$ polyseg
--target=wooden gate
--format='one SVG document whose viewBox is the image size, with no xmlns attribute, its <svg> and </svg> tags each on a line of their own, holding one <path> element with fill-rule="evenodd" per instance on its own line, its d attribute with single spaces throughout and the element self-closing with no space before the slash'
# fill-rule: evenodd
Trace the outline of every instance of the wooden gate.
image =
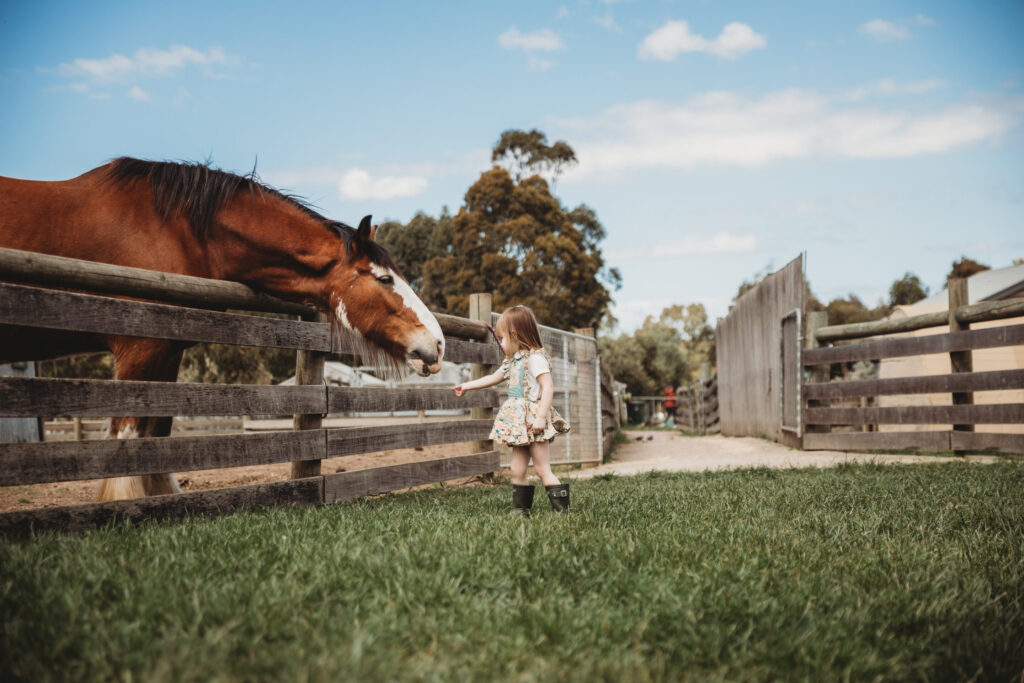
<svg viewBox="0 0 1024 683">
<path fill-rule="evenodd" d="M 1024 454 L 1024 400 L 1008 401 L 996 397 L 1024 389 L 1024 368 L 982 372 L 972 370 L 972 351 L 1024 345 L 1024 324 L 1005 324 L 970 330 L 972 324 L 1024 316 L 1024 299 L 1020 298 L 966 305 L 966 280 L 949 280 L 950 305 L 948 311 L 900 319 L 825 327 L 817 316 L 809 318 L 807 347 L 802 361 L 813 381 L 804 387 L 804 448 L 845 450 L 900 449 L 965 452 L 979 449 Z M 876 363 L 883 359 L 948 353 L 950 374 L 837 381 L 831 381 L 828 368 L 857 362 Z M 880 405 L 880 398 L 897 396 L 918 397 L 929 394 L 945 394 L 946 405 Z M 949 333 L 907 336 L 900 333 L 949 326 Z"/>
</svg>

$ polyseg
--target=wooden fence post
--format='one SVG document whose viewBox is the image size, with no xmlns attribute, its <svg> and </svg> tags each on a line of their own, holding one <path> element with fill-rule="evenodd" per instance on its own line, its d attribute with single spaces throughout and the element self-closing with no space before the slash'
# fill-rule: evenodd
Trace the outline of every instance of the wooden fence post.
<svg viewBox="0 0 1024 683">
<path fill-rule="evenodd" d="M 491 325 L 492 309 L 492 296 L 488 293 L 470 294 L 468 319 L 482 321 Z M 471 419 L 493 419 L 493 408 L 471 408 Z M 478 379 L 488 374 L 490 370 L 489 366 L 483 364 L 473 363 L 471 367 L 471 379 Z M 484 452 L 494 450 L 493 440 L 481 440 L 474 443 L 473 452 Z"/>
<path fill-rule="evenodd" d="M 815 333 L 820 328 L 828 326 L 828 311 L 813 311 L 806 314 L 806 324 L 805 348 L 811 349 L 820 347 Z M 808 372 L 810 383 L 827 383 L 829 379 L 829 365 L 816 365 Z M 830 431 L 830 427 L 826 425 L 811 425 L 803 424 L 803 433 L 822 433 Z M 821 404 L 821 402 L 808 400 L 807 408 Z M 803 372 L 803 368 L 798 368 L 798 372 Z M 806 415 L 805 409 L 801 414 Z"/>
<path fill-rule="evenodd" d="M 956 318 L 955 309 L 969 304 L 968 280 L 964 278 L 950 278 L 947 283 L 948 293 L 948 317 L 950 333 L 970 330 L 969 324 L 963 324 Z M 973 369 L 972 351 L 966 350 L 949 353 L 952 373 L 970 373 Z M 973 405 L 973 392 L 952 392 L 952 405 Z M 953 431 L 974 432 L 974 424 L 953 424 Z M 961 450 L 954 450 L 955 455 L 963 456 L 965 452 Z"/>
<path fill-rule="evenodd" d="M 298 350 L 296 357 L 296 385 L 319 385 L 324 383 L 324 367 L 327 354 L 323 352 Z M 291 479 L 299 479 L 321 475 L 321 459 L 291 462 Z M 322 414 L 295 414 L 293 420 L 293 429 L 300 430 L 320 429 L 322 425 Z M 324 313 L 318 313 L 314 316 L 303 316 L 302 319 L 308 321 L 326 322 L 328 318 Z M 325 404 L 324 413 L 328 409 Z"/>
</svg>

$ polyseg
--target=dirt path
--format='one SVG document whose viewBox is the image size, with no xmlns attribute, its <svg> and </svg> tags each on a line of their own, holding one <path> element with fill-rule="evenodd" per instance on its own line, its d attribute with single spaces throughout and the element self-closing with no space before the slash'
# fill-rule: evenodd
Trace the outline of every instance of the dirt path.
<svg viewBox="0 0 1024 683">
<path fill-rule="evenodd" d="M 652 470 L 669 471 L 698 471 L 756 467 L 786 468 L 827 467 L 847 462 L 930 463 L 957 461 L 961 458 L 920 455 L 888 455 L 826 451 L 805 451 L 793 450 L 770 441 L 755 438 L 711 436 L 691 437 L 668 431 L 628 431 L 629 441 L 616 447 L 612 462 L 595 468 L 566 473 L 570 478 L 585 479 L 607 473 L 630 475 Z M 989 463 L 999 459 L 993 456 L 967 456 L 967 461 Z"/>
</svg>

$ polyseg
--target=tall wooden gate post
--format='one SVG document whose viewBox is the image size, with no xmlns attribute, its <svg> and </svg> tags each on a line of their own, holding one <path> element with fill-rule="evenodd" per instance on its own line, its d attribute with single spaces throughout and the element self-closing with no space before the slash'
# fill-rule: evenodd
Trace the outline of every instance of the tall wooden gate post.
<svg viewBox="0 0 1024 683">
<path fill-rule="evenodd" d="M 324 367 L 327 354 L 325 352 L 298 350 L 296 358 L 296 385 L 307 385 L 322 384 L 324 380 Z M 299 479 L 321 475 L 321 460 L 307 460 L 291 462 L 291 479 Z M 295 414 L 293 420 L 293 429 L 298 430 L 320 429 L 322 425 L 322 414 Z M 301 318 L 307 322 L 325 322 L 329 319 L 322 313 L 318 313 L 314 316 L 304 316 Z M 327 411 L 327 396 L 325 391 L 325 399 L 324 412 Z"/>
<path fill-rule="evenodd" d="M 806 314 L 806 327 L 805 348 L 810 349 L 819 348 L 820 344 L 817 339 L 816 334 L 817 330 L 828 325 L 828 311 L 813 311 Z M 829 365 L 814 365 L 808 372 L 809 382 L 817 384 L 829 382 Z M 804 433 L 819 433 L 831 431 L 829 425 L 806 424 L 805 416 Z M 807 400 L 807 407 L 809 408 L 821 405 L 822 401 L 812 400 Z M 803 368 L 797 369 L 802 372 Z M 806 410 L 803 415 L 806 416 Z"/>
<path fill-rule="evenodd" d="M 947 283 L 948 291 L 948 317 L 950 333 L 970 330 L 969 324 L 960 322 L 956 316 L 956 309 L 969 304 L 968 280 L 964 278 L 950 278 Z M 973 369 L 972 351 L 966 350 L 949 353 L 952 373 L 970 373 Z M 952 405 L 973 405 L 973 392 L 952 392 Z M 953 424 L 953 431 L 974 432 L 974 424 Z M 954 450 L 956 455 L 965 455 L 963 450 Z"/>
<path fill-rule="evenodd" d="M 468 319 L 482 321 L 491 325 L 492 309 L 492 296 L 488 293 L 470 294 Z M 470 414 L 472 419 L 493 419 L 493 408 L 480 407 L 471 409 Z M 488 374 L 490 369 L 487 365 L 476 363 L 471 365 L 471 379 L 478 379 Z M 484 452 L 493 450 L 493 440 L 481 440 L 474 443 L 473 452 Z"/>
</svg>

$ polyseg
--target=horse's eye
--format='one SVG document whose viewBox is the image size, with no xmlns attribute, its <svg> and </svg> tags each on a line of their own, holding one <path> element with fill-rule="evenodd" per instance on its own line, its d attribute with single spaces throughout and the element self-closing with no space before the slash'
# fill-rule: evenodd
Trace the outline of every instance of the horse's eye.
<svg viewBox="0 0 1024 683">
<path fill-rule="evenodd" d="M 385 285 L 391 285 L 395 282 L 391 275 L 385 275 L 377 277 L 377 281 Z"/>
</svg>

